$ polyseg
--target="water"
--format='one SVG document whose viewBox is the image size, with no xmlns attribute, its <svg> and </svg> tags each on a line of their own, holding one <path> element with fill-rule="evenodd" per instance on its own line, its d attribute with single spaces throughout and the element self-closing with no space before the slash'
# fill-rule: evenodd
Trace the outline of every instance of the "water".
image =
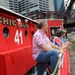
<svg viewBox="0 0 75 75">
<path fill-rule="evenodd" d="M 69 47 L 69 51 L 71 55 L 70 59 L 71 63 L 71 66 L 72 74 L 75 75 L 75 32 L 71 33 L 70 34 L 69 32 L 68 37 L 72 43 L 72 45 L 73 46 Z"/>
<path fill-rule="evenodd" d="M 72 33 L 68 33 L 68 38 L 71 39 L 69 40 L 73 42 L 74 41 L 75 43 L 75 32 L 70 32 Z"/>
</svg>

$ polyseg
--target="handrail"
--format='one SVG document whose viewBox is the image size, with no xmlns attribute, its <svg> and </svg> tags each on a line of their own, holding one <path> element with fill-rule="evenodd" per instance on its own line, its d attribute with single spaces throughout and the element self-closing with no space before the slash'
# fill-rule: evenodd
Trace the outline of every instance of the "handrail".
<svg viewBox="0 0 75 75">
<path fill-rule="evenodd" d="M 50 75 L 55 75 L 55 74 L 57 71 L 57 69 L 59 69 L 57 74 L 56 75 L 65 75 L 70 74 L 71 75 L 72 73 L 70 69 L 71 69 L 70 64 L 69 56 L 70 58 L 69 53 L 67 48 L 62 56 L 62 54 L 59 54 L 59 59 L 58 59 L 54 72 Z M 49 72 L 51 71 L 47 71 L 49 73 L 47 74 L 51 74 Z M 60 65 L 60 63 L 61 63 L 61 64 Z M 63 66 L 62 67 L 62 65 L 63 65 Z M 60 66 L 60 67 L 59 68 L 59 66 Z M 48 68 L 48 70 L 49 70 L 49 69 Z"/>
</svg>

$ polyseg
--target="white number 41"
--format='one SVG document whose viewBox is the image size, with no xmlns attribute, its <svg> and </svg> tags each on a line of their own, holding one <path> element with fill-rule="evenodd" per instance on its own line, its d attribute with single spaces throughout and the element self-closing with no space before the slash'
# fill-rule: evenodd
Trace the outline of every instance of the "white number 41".
<svg viewBox="0 0 75 75">
<path fill-rule="evenodd" d="M 21 30 L 20 33 L 17 29 L 14 39 L 14 40 L 19 46 L 20 43 L 23 44 L 22 32 Z"/>
</svg>

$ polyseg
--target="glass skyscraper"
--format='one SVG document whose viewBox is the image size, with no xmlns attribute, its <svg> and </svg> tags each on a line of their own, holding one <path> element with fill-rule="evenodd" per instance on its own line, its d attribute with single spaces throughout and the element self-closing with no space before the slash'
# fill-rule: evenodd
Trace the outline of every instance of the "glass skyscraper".
<svg viewBox="0 0 75 75">
<path fill-rule="evenodd" d="M 55 7 L 55 11 L 63 11 L 64 9 L 64 0 L 54 0 Z"/>
</svg>

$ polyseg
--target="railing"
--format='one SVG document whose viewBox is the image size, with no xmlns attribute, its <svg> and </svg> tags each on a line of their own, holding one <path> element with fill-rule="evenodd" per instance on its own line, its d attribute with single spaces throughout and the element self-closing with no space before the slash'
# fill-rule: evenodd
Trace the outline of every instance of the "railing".
<svg viewBox="0 0 75 75">
<path fill-rule="evenodd" d="M 52 11 L 44 12 L 46 11 L 39 12 L 41 11 L 37 12 L 36 17 L 36 19 L 64 19 L 64 23 L 66 23 L 75 22 L 75 10 L 70 10 L 72 11 L 66 11 L 56 12 Z M 34 19 L 34 18 L 33 17 L 33 19 Z"/>
<path fill-rule="evenodd" d="M 57 62 L 54 72 L 51 75 L 72 75 L 72 72 L 71 72 L 70 60 L 69 60 L 70 59 L 70 53 L 68 52 L 68 49 L 66 49 L 63 55 L 60 54 L 59 57 L 58 61 Z M 47 72 L 48 72 L 48 74 L 50 74 L 50 68 L 47 66 Z M 57 73 L 57 69 L 58 69 L 58 73 Z M 57 74 L 56 74 L 57 73 Z"/>
</svg>

